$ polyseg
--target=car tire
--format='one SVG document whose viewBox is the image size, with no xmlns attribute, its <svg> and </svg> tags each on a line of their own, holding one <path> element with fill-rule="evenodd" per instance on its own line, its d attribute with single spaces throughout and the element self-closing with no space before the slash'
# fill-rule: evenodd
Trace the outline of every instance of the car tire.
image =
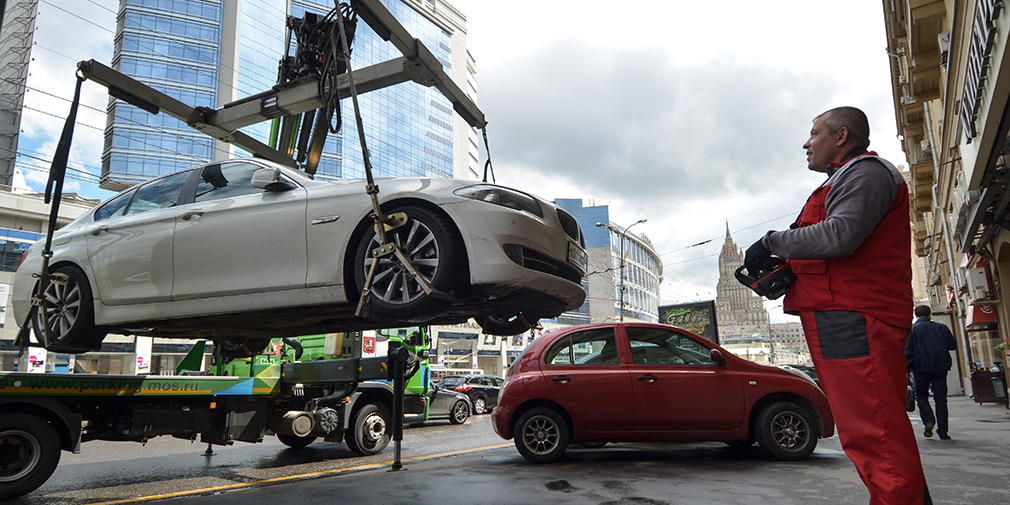
<svg viewBox="0 0 1010 505">
<path fill-rule="evenodd" d="M 98 350 L 107 332 L 96 327 L 94 323 L 94 305 L 90 285 L 84 273 L 74 266 L 64 266 L 54 270 L 53 274 L 66 276 L 66 284 L 50 282 L 43 295 L 43 305 L 33 312 L 32 326 L 37 338 L 43 339 L 43 324 L 40 310 L 45 310 L 48 325 L 54 339 L 49 351 L 79 353 Z"/>
<path fill-rule="evenodd" d="M 406 213 L 407 223 L 386 233 L 392 243 L 397 245 L 422 277 L 435 289 L 448 294 L 456 288 L 458 273 L 467 271 L 468 267 L 464 264 L 466 256 L 462 245 L 456 237 L 455 227 L 448 218 L 426 208 L 407 205 L 391 211 Z M 426 293 L 418 282 L 414 280 L 393 254 L 379 259 L 370 289 L 369 309 L 371 313 L 382 318 L 395 318 L 401 321 L 422 321 L 439 314 L 451 304 L 450 300 Z M 355 250 L 353 269 L 357 286 L 362 290 L 372 263 L 373 251 L 379 244 L 379 238 L 370 227 L 360 239 Z"/>
<path fill-rule="evenodd" d="M 473 400 L 474 410 L 474 415 L 481 415 L 487 413 L 486 402 L 486 398 L 482 397 L 478 397 Z"/>
<path fill-rule="evenodd" d="M 271 338 L 266 337 L 262 338 L 243 338 L 220 340 L 215 342 L 220 356 L 228 358 L 248 358 L 262 353 L 270 344 Z"/>
<path fill-rule="evenodd" d="M 532 317 L 524 314 L 520 315 L 518 314 L 509 317 L 497 316 L 486 316 L 475 318 L 475 320 L 481 328 L 483 333 L 490 335 L 503 336 L 512 336 L 520 334 L 536 326 L 540 317 Z"/>
<path fill-rule="evenodd" d="M 514 434 L 514 443 L 519 453 L 528 461 L 532 463 L 553 463 L 562 457 L 568 445 L 569 431 L 566 423 L 559 413 L 551 408 L 539 407 L 526 411 L 518 418 Z"/>
<path fill-rule="evenodd" d="M 462 400 L 460 400 L 455 403 L 450 411 L 449 419 L 451 423 L 457 425 L 465 423 L 470 415 L 470 409 L 466 402 Z"/>
<path fill-rule="evenodd" d="M 756 435 L 759 446 L 777 459 L 785 461 L 796 461 L 806 459 L 815 450 L 817 443 L 817 431 L 813 420 L 808 412 L 793 402 L 777 402 L 766 407 L 757 418 Z"/>
<path fill-rule="evenodd" d="M 0 414 L 0 457 L 3 461 L 0 467 L 0 500 L 9 500 L 33 491 L 45 483 L 57 467 L 61 454 L 61 448 L 57 432 L 47 421 L 36 415 L 22 413 Z"/>
<path fill-rule="evenodd" d="M 311 435 L 301 436 L 282 434 L 276 434 L 279 441 L 290 448 L 299 449 L 303 448 L 313 443 L 317 438 L 317 436 Z"/>
<path fill-rule="evenodd" d="M 360 455 L 373 455 L 383 451 L 390 441 L 391 434 L 390 426 L 391 414 L 386 406 L 379 404 L 367 404 L 355 413 L 351 429 L 345 434 L 345 442 L 350 450 Z"/>
</svg>

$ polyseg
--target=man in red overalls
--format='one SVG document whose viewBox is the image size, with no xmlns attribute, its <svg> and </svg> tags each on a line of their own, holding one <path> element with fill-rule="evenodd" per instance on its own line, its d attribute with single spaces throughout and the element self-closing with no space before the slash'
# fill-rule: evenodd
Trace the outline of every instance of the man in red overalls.
<svg viewBox="0 0 1010 505">
<path fill-rule="evenodd" d="M 796 222 L 786 231 L 771 231 L 747 250 L 745 260 L 748 270 L 773 254 L 786 259 L 797 278 L 785 296 L 784 311 L 799 315 L 817 373 L 834 415 L 841 443 L 870 493 L 870 505 L 931 505 L 913 430 L 905 409 L 907 391 L 904 346 L 910 332 L 912 307 L 909 205 L 908 189 L 902 175 L 889 163 L 869 151 L 869 124 L 864 112 L 852 107 L 839 107 L 815 117 L 806 149 L 809 170 L 827 173 L 828 179 L 812 193 Z"/>
</svg>

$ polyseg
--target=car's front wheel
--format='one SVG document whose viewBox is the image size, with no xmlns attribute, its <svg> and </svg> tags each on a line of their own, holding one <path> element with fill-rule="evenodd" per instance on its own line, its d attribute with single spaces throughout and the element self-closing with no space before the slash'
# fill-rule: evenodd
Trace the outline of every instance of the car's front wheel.
<svg viewBox="0 0 1010 505">
<path fill-rule="evenodd" d="M 533 463 L 550 463 L 556 461 L 562 457 L 567 448 L 569 435 L 567 425 L 564 420 L 555 410 L 544 407 L 538 407 L 525 412 L 519 418 L 516 425 L 514 440 L 515 445 L 520 454 L 527 460 Z"/>
<path fill-rule="evenodd" d="M 32 326 L 37 338 L 43 338 L 44 328 L 48 330 L 48 334 L 53 340 L 48 349 L 57 352 L 73 352 L 77 353 L 99 349 L 107 332 L 95 327 L 94 320 L 94 306 L 90 286 L 84 273 L 74 266 L 62 266 L 53 272 L 54 279 L 48 285 L 42 295 L 42 305 L 35 310 L 32 320 Z"/>
<path fill-rule="evenodd" d="M 390 241 L 399 248 L 420 277 L 436 290 L 446 294 L 456 288 L 457 274 L 466 271 L 465 253 L 455 234 L 455 228 L 447 218 L 424 207 L 404 206 L 393 210 L 407 215 L 407 223 L 386 233 Z M 451 304 L 448 298 L 427 293 L 394 253 L 378 257 L 370 288 L 369 310 L 380 317 L 404 320 L 421 320 L 435 316 Z M 362 289 L 372 266 L 375 251 L 380 245 L 380 240 L 373 228 L 366 232 L 357 245 L 353 265 L 356 285 Z"/>
<path fill-rule="evenodd" d="M 777 402 L 766 407 L 757 418 L 756 437 L 760 446 L 777 459 L 785 461 L 794 461 L 806 459 L 815 449 L 817 442 L 817 434 L 814 422 L 809 413 L 797 404 L 790 402 Z"/>
<path fill-rule="evenodd" d="M 453 406 L 450 412 L 450 422 L 453 424 L 463 424 L 468 418 L 470 414 L 470 408 L 464 400 L 458 400 Z"/>
</svg>

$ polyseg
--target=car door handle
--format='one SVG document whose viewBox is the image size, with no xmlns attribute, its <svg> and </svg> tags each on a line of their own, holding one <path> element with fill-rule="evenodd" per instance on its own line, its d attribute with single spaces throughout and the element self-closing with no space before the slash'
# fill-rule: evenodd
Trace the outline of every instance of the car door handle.
<svg viewBox="0 0 1010 505">
<path fill-rule="evenodd" d="M 180 214 L 181 219 L 185 220 L 189 220 L 194 217 L 198 217 L 203 215 L 204 211 L 200 210 L 190 210 L 192 211 L 187 211 Z"/>
<path fill-rule="evenodd" d="M 556 382 L 565 383 L 570 382 L 571 378 L 567 376 L 560 376 L 556 377 L 552 377 L 552 381 Z"/>
<path fill-rule="evenodd" d="M 658 378 L 657 376 L 649 374 L 645 375 L 643 375 L 637 376 L 637 379 L 641 381 L 653 382 L 657 380 Z"/>
<path fill-rule="evenodd" d="M 92 235 L 96 236 L 103 232 L 107 232 L 109 230 L 109 226 L 105 225 L 101 225 L 92 229 L 90 232 Z"/>
</svg>

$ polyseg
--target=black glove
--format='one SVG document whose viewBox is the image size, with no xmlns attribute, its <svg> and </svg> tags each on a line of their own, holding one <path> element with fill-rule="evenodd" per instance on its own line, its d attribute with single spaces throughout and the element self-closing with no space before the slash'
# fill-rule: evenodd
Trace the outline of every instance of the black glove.
<svg viewBox="0 0 1010 505">
<path fill-rule="evenodd" d="M 765 265 L 771 257 L 771 252 L 764 247 L 760 238 L 746 250 L 745 255 L 744 265 L 750 275 L 756 275 L 759 271 L 763 270 Z"/>
</svg>

